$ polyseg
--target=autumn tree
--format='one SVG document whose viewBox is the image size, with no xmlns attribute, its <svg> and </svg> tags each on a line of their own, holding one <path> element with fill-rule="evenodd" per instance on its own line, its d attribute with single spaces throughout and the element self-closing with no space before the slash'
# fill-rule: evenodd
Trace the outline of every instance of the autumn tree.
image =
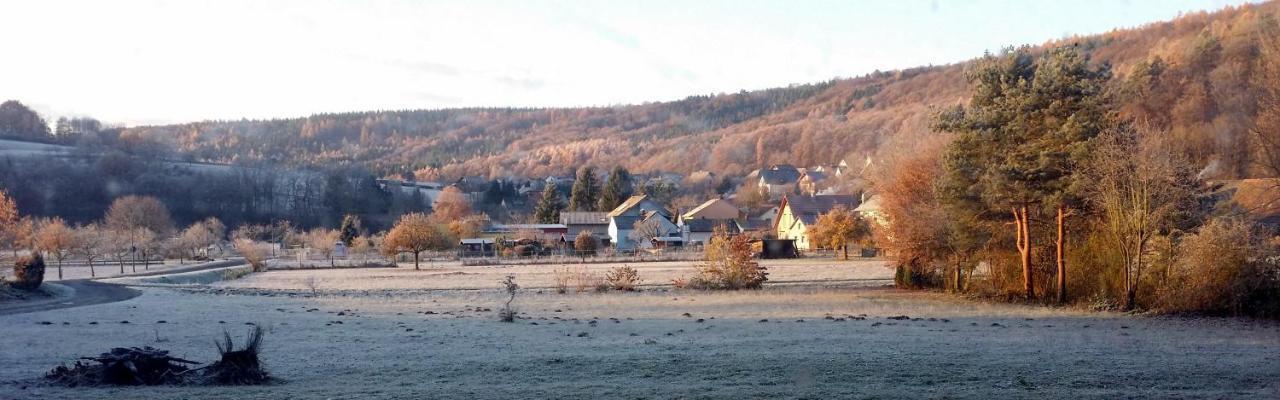
<svg viewBox="0 0 1280 400">
<path fill-rule="evenodd" d="M 593 167 L 589 166 L 584 166 L 577 171 L 575 181 L 572 187 L 568 208 L 571 211 L 594 211 L 597 209 L 601 190 L 598 179 L 595 175 L 595 171 Z"/>
<path fill-rule="evenodd" d="M 12 138 L 22 140 L 29 140 L 44 141 L 52 138 L 48 124 L 39 114 L 25 105 L 15 100 L 8 100 L 0 104 L 0 137 Z"/>
<path fill-rule="evenodd" d="M 445 250 L 451 245 L 449 235 L 424 214 L 418 213 L 410 213 L 402 216 L 387 234 L 383 243 L 383 252 L 389 255 L 408 252 L 413 254 L 415 271 L 419 269 L 419 259 L 422 252 L 430 250 Z"/>
<path fill-rule="evenodd" d="M 58 277 L 59 281 L 63 279 L 63 271 L 62 266 L 65 259 L 69 257 L 75 244 L 75 237 L 74 233 L 65 223 L 62 219 L 56 217 L 41 222 L 38 226 L 36 233 L 35 240 L 36 248 L 50 255 L 57 261 Z"/>
<path fill-rule="evenodd" d="M 432 217 L 439 221 L 445 222 L 460 219 L 472 213 L 470 202 L 465 194 L 457 186 L 447 186 L 440 194 L 433 205 Z"/>
<path fill-rule="evenodd" d="M 1194 190 L 1198 183 L 1189 164 L 1169 148 L 1164 132 L 1150 132 L 1143 134 L 1137 130 L 1123 127 L 1103 135 L 1088 171 L 1092 189 L 1090 201 L 1101 214 L 1102 229 L 1121 255 L 1121 260 L 1125 293 L 1124 308 L 1134 309 L 1143 267 L 1151 261 L 1143 259 L 1150 253 L 1149 242 L 1161 232 L 1174 228 L 1173 224 L 1181 210 L 1195 208 Z"/>
<path fill-rule="evenodd" d="M 1066 300 L 1064 242 L 1066 222 L 1070 209 L 1077 206 L 1084 191 L 1082 179 L 1076 173 L 1089 156 L 1089 142 L 1109 124 L 1104 109 L 1103 85 L 1109 77 L 1109 69 L 1091 67 L 1087 58 L 1071 47 L 1052 48 L 1037 58 L 1025 47 L 980 59 L 967 75 L 974 93 L 967 108 L 955 108 L 939 115 L 935 128 L 957 134 L 945 157 L 944 190 L 957 209 L 968 209 L 988 217 L 1004 213 L 1013 217 L 1015 241 L 1022 267 L 1024 296 L 1034 298 L 1032 251 L 1036 244 L 1031 235 L 1033 216 L 1051 212 L 1056 218 L 1058 239 L 1055 246 L 1057 266 L 1059 300 Z"/>
<path fill-rule="evenodd" d="M 551 183 L 547 183 L 544 187 L 541 197 L 534 210 L 534 217 L 538 223 L 543 223 L 550 224 L 559 222 L 559 215 L 564 206 L 555 184 Z"/>
<path fill-rule="evenodd" d="M 16 204 L 8 195 L 5 191 L 0 190 L 0 245 L 6 245 L 13 249 L 16 257 L 17 244 L 15 227 L 16 229 L 19 219 L 19 213 Z"/>
<path fill-rule="evenodd" d="M 597 210 L 604 211 L 611 211 L 632 195 L 632 180 L 631 175 L 627 169 L 621 166 L 615 166 L 612 170 L 600 194 Z"/>
<path fill-rule="evenodd" d="M 830 248 L 843 250 L 843 259 L 848 261 L 848 244 L 864 242 L 870 237 L 870 228 L 867 222 L 855 212 L 843 206 L 838 206 L 824 214 L 820 215 L 813 229 L 809 232 L 810 242 L 821 244 Z"/>
<path fill-rule="evenodd" d="M 573 248 L 578 255 L 584 258 L 589 255 L 594 255 L 598 245 L 596 239 L 590 231 L 584 231 L 586 230 L 580 232 L 575 238 L 573 244 Z"/>
<path fill-rule="evenodd" d="M 1259 70 L 1253 77 L 1258 88 L 1257 109 L 1254 125 L 1251 131 L 1257 154 L 1254 158 L 1260 170 L 1271 177 L 1280 178 L 1280 38 L 1273 35 L 1267 37 L 1260 47 L 1261 61 L 1258 65 Z M 1280 203 L 1280 193 L 1276 197 L 1270 201 Z M 1273 193 L 1279 193 L 1280 187 L 1276 187 Z"/>
</svg>

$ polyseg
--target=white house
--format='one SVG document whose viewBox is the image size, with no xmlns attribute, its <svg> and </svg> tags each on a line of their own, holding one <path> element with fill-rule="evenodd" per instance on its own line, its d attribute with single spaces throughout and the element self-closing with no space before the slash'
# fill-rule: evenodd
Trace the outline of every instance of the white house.
<svg viewBox="0 0 1280 400">
<path fill-rule="evenodd" d="M 660 236 L 679 231 L 671 221 L 671 214 L 660 204 L 644 195 L 637 195 L 630 198 L 608 213 L 609 222 L 608 231 L 609 237 L 618 250 L 633 250 L 637 248 L 637 244 L 630 237 L 637 223 L 644 222 L 652 223 L 658 226 Z M 650 244 L 646 242 L 639 244 L 641 248 L 646 247 Z"/>
</svg>

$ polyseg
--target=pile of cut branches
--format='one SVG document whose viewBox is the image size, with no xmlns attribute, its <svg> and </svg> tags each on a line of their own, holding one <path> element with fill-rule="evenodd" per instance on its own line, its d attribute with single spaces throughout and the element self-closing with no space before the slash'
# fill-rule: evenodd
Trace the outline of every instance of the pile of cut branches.
<svg viewBox="0 0 1280 400">
<path fill-rule="evenodd" d="M 269 383 L 272 379 L 262 366 L 259 358 L 264 330 L 256 325 L 248 334 L 244 348 L 236 349 L 229 333 L 224 332 L 223 340 L 216 344 L 221 356 L 219 360 L 199 368 L 192 368 L 188 366 L 201 363 L 171 356 L 168 351 L 147 347 L 115 348 L 96 357 L 82 357 L 69 367 L 62 364 L 45 374 L 45 378 L 49 383 L 68 387 L 87 386 L 188 385 L 255 385 Z"/>
</svg>

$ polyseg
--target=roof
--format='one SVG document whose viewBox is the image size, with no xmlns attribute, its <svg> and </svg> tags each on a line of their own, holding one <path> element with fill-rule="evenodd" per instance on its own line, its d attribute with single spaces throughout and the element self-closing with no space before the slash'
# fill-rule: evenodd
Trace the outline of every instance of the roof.
<svg viewBox="0 0 1280 400">
<path fill-rule="evenodd" d="M 684 224 L 687 228 L 689 232 L 714 232 L 715 228 L 719 226 L 723 226 L 731 233 L 735 233 L 741 231 L 734 221 L 730 220 L 693 219 L 691 220 L 686 220 Z"/>
<path fill-rule="evenodd" d="M 734 221 L 740 231 L 761 231 L 770 230 L 772 227 L 772 220 L 766 219 L 745 219 Z"/>
<path fill-rule="evenodd" d="M 622 230 L 629 230 L 633 228 L 636 222 L 641 220 L 641 217 L 637 216 L 612 216 L 611 219 L 617 226 L 617 229 Z"/>
<path fill-rule="evenodd" d="M 495 240 L 491 238 L 470 238 L 468 239 L 461 239 L 459 244 L 491 244 L 495 243 Z"/>
<path fill-rule="evenodd" d="M 569 211 L 562 211 L 560 214 L 560 224 L 567 225 L 609 225 L 608 213 L 604 212 L 591 212 Z"/>
<path fill-rule="evenodd" d="M 816 182 L 821 181 L 826 179 L 827 177 L 826 173 L 816 170 L 811 170 L 806 172 L 804 178 L 812 182 Z"/>
<path fill-rule="evenodd" d="M 723 219 L 727 217 L 717 217 L 717 215 L 726 214 L 730 214 L 729 219 L 737 217 L 738 211 L 737 207 L 728 201 L 720 198 L 715 198 L 705 202 L 689 211 L 682 216 L 686 219 L 711 218 L 718 218 Z"/>
<path fill-rule="evenodd" d="M 861 213 L 877 212 L 880 211 L 881 207 L 880 197 L 875 195 L 871 195 L 868 199 L 853 210 L 853 211 Z"/>
<path fill-rule="evenodd" d="M 607 214 L 609 217 L 613 217 L 621 215 L 640 205 L 647 200 L 652 203 L 653 201 L 648 199 L 646 195 L 641 194 L 639 195 L 633 195 L 621 204 Z M 668 211 L 660 207 L 653 210 L 661 213 L 665 216 L 670 215 Z"/>
<path fill-rule="evenodd" d="M 817 195 L 815 196 L 784 196 L 783 200 L 785 207 L 789 207 L 793 215 L 806 224 L 811 224 L 816 223 L 819 215 L 824 214 L 839 206 L 843 206 L 852 209 L 859 205 L 858 197 L 853 195 Z"/>
<path fill-rule="evenodd" d="M 793 166 L 785 164 L 775 165 L 769 168 L 760 171 L 760 176 L 766 184 L 780 185 L 794 183 L 800 178 L 800 172 Z"/>
</svg>

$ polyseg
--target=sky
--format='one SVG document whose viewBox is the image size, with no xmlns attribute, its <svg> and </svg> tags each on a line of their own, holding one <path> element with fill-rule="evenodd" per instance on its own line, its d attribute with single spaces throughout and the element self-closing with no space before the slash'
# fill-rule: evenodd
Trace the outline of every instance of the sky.
<svg viewBox="0 0 1280 400">
<path fill-rule="evenodd" d="M 858 76 L 874 71 L 960 62 L 1009 45 L 1035 44 L 1072 35 L 1092 34 L 1174 18 L 1180 13 L 1223 8 L 1240 0 L 1005 0 L 757 1 L 751 0 L 647 1 L 192 1 L 0 0 L 0 35 L 6 57 L 0 61 L 0 98 L 21 100 L 51 120 L 61 116 L 91 116 L 112 124 L 139 125 L 215 119 L 297 117 L 326 112 L 500 106 L 540 107 L 599 106 L 673 100 L 692 95 L 732 92 Z"/>
</svg>

